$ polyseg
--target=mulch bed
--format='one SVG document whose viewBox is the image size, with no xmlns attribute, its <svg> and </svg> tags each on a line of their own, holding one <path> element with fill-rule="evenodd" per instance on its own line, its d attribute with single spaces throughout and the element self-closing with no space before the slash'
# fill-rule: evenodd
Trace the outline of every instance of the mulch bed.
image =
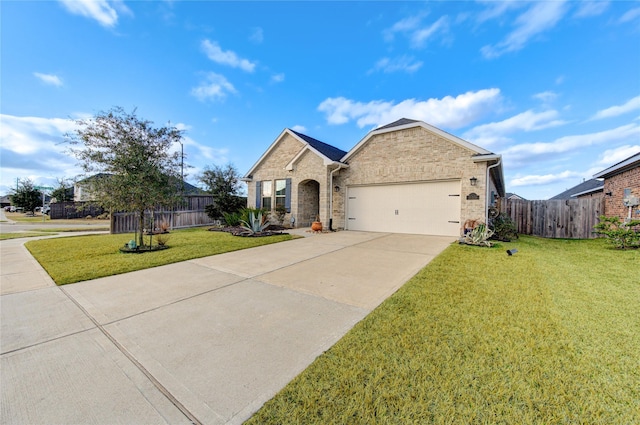
<svg viewBox="0 0 640 425">
<path fill-rule="evenodd" d="M 282 226 L 276 225 L 270 225 L 262 232 L 251 233 L 246 229 L 240 226 L 230 226 L 214 227 L 207 229 L 210 231 L 217 231 L 230 233 L 234 236 L 249 237 L 261 237 L 286 234 L 288 234 L 283 231 L 288 229 Z"/>
</svg>

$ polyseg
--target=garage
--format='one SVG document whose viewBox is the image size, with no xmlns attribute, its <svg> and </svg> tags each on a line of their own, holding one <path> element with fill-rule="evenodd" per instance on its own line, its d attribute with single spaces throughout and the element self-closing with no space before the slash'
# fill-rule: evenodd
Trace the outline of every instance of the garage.
<svg viewBox="0 0 640 425">
<path fill-rule="evenodd" d="M 383 185 L 353 186 L 347 188 L 347 201 L 346 210 L 347 219 L 346 228 L 351 230 L 419 234 L 451 236 L 459 236 L 460 232 L 461 202 L 461 184 L 459 179 L 446 181 Z"/>
</svg>

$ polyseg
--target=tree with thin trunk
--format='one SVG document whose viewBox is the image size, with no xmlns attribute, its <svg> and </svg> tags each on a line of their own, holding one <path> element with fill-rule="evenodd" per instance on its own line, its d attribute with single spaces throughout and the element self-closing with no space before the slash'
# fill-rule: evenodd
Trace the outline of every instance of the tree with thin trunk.
<svg viewBox="0 0 640 425">
<path fill-rule="evenodd" d="M 241 177 L 237 169 L 230 163 L 224 166 L 215 165 L 206 167 L 198 179 L 206 188 L 205 190 L 213 195 L 213 204 L 207 207 L 207 213 L 211 218 L 216 219 L 221 218 L 224 213 L 234 213 L 242 208 L 246 207 L 246 199 L 240 196 L 240 192 L 242 188 Z"/>
<path fill-rule="evenodd" d="M 13 205 L 23 208 L 25 211 L 34 212 L 35 208 L 42 205 L 42 192 L 38 190 L 30 179 L 19 179 L 18 186 L 11 195 L 11 201 Z"/>
<path fill-rule="evenodd" d="M 180 155 L 178 151 L 171 153 L 171 148 L 182 140 L 182 131 L 170 126 L 155 128 L 152 122 L 138 118 L 135 110 L 129 114 L 121 107 L 115 107 L 105 112 L 100 112 L 91 118 L 76 120 L 77 128 L 74 132 L 65 135 L 66 139 L 72 146 L 71 151 L 79 161 L 86 174 L 98 174 L 99 178 L 93 178 L 90 182 L 92 196 L 96 203 L 110 212 L 124 211 L 135 212 L 138 217 L 137 237 L 139 246 L 143 246 L 145 212 L 154 210 L 162 206 L 170 206 L 178 199 L 180 188 Z"/>
</svg>

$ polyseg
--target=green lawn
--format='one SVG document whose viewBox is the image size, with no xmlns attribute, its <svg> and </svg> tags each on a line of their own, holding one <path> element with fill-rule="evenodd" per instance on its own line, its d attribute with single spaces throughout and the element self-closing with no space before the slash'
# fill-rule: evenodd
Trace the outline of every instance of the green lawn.
<svg viewBox="0 0 640 425">
<path fill-rule="evenodd" d="M 451 246 L 353 329 L 280 392 L 249 420 L 248 424 L 419 424 L 432 423 L 463 424 L 625 424 L 640 423 L 640 251 L 619 251 L 611 248 L 602 240 L 574 241 L 523 237 L 518 241 L 490 249 L 456 245 Z M 510 258 L 504 251 L 515 247 L 520 251 Z"/>
<path fill-rule="evenodd" d="M 104 235 L 91 235 L 38 240 L 26 242 L 25 246 L 59 286 L 65 284 L 107 276 L 218 254 L 293 239 L 292 235 L 281 235 L 256 238 L 234 237 L 227 233 L 207 231 L 205 227 L 171 231 L 167 244 L 170 248 L 165 250 L 140 254 L 127 254 L 119 252 L 119 248 L 133 238 L 134 234 Z"/>
</svg>

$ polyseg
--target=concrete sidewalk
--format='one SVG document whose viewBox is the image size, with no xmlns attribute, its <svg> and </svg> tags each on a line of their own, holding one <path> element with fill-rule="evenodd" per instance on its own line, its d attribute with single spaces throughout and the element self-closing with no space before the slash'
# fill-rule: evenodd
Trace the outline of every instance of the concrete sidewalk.
<svg viewBox="0 0 640 425">
<path fill-rule="evenodd" d="M 172 423 L 234 424 L 243 422 L 302 370 L 454 240 L 450 238 L 346 231 L 328 234 L 306 234 L 306 238 L 169 265 L 136 272 L 57 287 L 18 241 L 0 241 L 1 271 L 1 360 L 2 423 Z"/>
</svg>

